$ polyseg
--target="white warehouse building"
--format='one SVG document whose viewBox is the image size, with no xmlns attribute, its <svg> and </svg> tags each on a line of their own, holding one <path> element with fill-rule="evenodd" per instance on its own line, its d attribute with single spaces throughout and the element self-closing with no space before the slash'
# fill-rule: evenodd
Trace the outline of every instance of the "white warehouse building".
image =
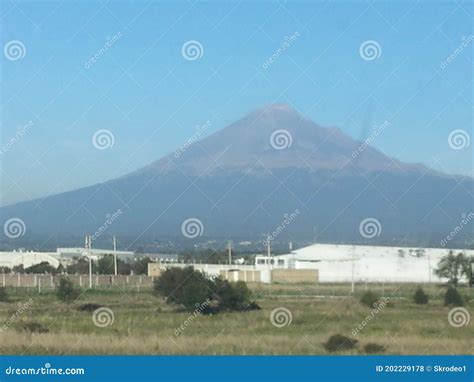
<svg viewBox="0 0 474 382">
<path fill-rule="evenodd" d="M 54 267 L 59 267 L 60 262 L 55 252 L 45 252 L 23 251 L 12 251 L 8 252 L 0 252 L 0 267 L 7 267 L 11 269 L 16 266 L 23 265 L 24 269 L 32 266 L 43 262 L 47 262 Z"/>
<path fill-rule="evenodd" d="M 420 248 L 377 246 L 343 245 L 327 244 L 316 244 L 295 250 L 288 254 L 275 256 L 256 256 L 255 265 L 257 269 L 273 268 L 294 269 L 319 269 L 319 282 L 349 282 L 353 279 L 357 282 L 417 282 L 421 283 L 442 281 L 434 272 L 440 259 L 449 253 L 449 249 L 443 248 Z M 474 256 L 474 250 L 452 249 L 455 254 L 462 252 L 469 256 Z"/>
</svg>

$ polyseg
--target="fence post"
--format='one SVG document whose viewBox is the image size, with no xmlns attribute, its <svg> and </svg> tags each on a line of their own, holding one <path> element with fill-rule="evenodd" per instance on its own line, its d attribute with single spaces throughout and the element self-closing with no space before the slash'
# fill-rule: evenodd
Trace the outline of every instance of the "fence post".
<svg viewBox="0 0 474 382">
<path fill-rule="evenodd" d="M 38 281 L 38 293 L 41 293 L 41 278 L 39 278 Z"/>
<path fill-rule="evenodd" d="M 18 273 L 17 278 L 18 287 L 22 286 L 21 285 L 21 277 L 20 273 Z"/>
<path fill-rule="evenodd" d="M 3 280 L 3 287 L 5 287 L 6 286 L 5 273 L 2 274 L 3 278 L 2 276 Z"/>
</svg>

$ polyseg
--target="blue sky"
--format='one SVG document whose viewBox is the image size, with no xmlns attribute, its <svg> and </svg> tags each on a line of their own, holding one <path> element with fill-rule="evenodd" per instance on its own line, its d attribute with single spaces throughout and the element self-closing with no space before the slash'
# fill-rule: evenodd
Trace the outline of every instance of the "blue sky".
<svg viewBox="0 0 474 382">
<path fill-rule="evenodd" d="M 3 151 L 0 157 L 1 205 L 89 185 L 133 171 L 175 150 L 194 133 L 196 126 L 211 121 L 205 135 L 211 134 L 256 108 L 274 102 L 288 103 L 315 122 L 328 127 L 337 126 L 353 138 L 365 140 L 373 127 L 387 120 L 391 124 L 372 144 L 388 155 L 410 162 L 420 162 L 448 173 L 472 175 L 472 144 L 457 151 L 449 145 L 448 137 L 453 130 L 462 130 L 472 137 L 473 4 L 467 1 L 415 2 L 411 1 L 381 2 L 366 1 L 336 2 L 196 2 L 111 1 L 15 2 L 6 0 L 1 2 L 0 27 L 2 48 L 0 117 Z M 105 128 L 114 134 L 114 146 L 100 151 L 91 143 L 94 132 Z M 182 45 L 191 40 L 197 40 L 202 46 L 202 57 L 191 61 L 182 56 Z M 375 41 L 380 48 L 378 57 L 370 61 L 361 56 L 359 49 L 365 41 Z M 13 60 L 5 50 L 10 41 L 20 41 L 24 48 L 21 58 Z M 263 64 L 292 36 L 289 46 L 267 67 Z"/>
</svg>

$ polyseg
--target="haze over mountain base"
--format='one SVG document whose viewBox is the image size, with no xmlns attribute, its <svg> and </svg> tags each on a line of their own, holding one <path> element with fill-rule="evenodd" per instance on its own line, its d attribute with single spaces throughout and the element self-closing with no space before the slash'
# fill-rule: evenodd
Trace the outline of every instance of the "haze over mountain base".
<svg viewBox="0 0 474 382">
<path fill-rule="evenodd" d="M 289 240 L 431 246 L 437 246 L 471 211 L 474 204 L 474 183 L 472 178 L 445 175 L 418 164 L 408 164 L 388 157 L 369 145 L 354 141 L 340 130 L 320 127 L 285 105 L 272 105 L 255 111 L 224 129 L 200 141 L 194 142 L 138 171 L 102 184 L 1 208 L 2 225 L 10 218 L 20 218 L 26 225 L 25 235 L 16 240 L 28 240 L 29 235 L 59 238 L 96 232 L 110 217 L 117 215 L 107 227 L 107 233 L 134 237 L 133 243 L 144 238 L 170 237 L 191 242 L 203 241 L 207 238 L 260 240 L 266 234 L 278 231 L 278 241 Z M 361 236 L 360 225 L 364 219 L 375 219 L 381 226 L 374 237 Z M 191 218 L 200 221 L 198 236 L 190 238 L 183 236 L 182 223 Z M 465 232 L 455 236 L 449 246 L 465 246 L 472 228 L 470 221 Z M 296 215 L 288 225 L 284 222 L 291 214 Z"/>
</svg>

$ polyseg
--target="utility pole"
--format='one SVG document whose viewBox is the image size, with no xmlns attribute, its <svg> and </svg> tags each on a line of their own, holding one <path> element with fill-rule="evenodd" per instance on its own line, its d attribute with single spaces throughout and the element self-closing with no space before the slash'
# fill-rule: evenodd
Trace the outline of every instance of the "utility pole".
<svg viewBox="0 0 474 382">
<path fill-rule="evenodd" d="M 117 258 L 116 241 L 116 237 L 114 234 L 113 238 L 113 242 L 114 258 L 114 275 L 117 276 Z"/>
<path fill-rule="evenodd" d="M 428 272 L 429 282 L 431 285 L 431 260 L 429 250 L 428 252 Z"/>
<path fill-rule="evenodd" d="M 351 294 L 353 295 L 355 291 L 355 284 L 354 280 L 355 276 L 355 249 L 353 245 L 352 248 L 352 269 L 351 286 Z"/>
<path fill-rule="evenodd" d="M 270 269 L 272 266 L 271 262 L 272 258 L 271 254 L 271 250 L 270 235 L 267 235 L 267 255 L 269 263 L 269 264 Z"/>
<path fill-rule="evenodd" d="M 229 265 L 232 265 L 232 249 L 231 242 L 229 239 L 228 244 L 228 257 Z"/>
<path fill-rule="evenodd" d="M 89 288 L 92 289 L 92 266 L 91 247 L 91 237 L 87 235 L 85 239 L 85 246 L 86 256 L 88 257 L 89 263 Z"/>
</svg>

